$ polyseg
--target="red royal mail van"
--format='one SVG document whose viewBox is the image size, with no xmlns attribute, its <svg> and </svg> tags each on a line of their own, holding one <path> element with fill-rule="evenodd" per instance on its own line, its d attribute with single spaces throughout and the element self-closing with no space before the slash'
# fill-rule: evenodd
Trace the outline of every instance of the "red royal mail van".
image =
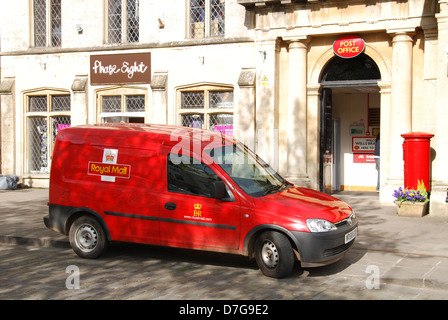
<svg viewBox="0 0 448 320">
<path fill-rule="evenodd" d="M 73 250 L 82 258 L 96 258 L 104 252 L 111 241 L 121 241 L 241 254 L 254 258 L 264 275 L 278 278 L 288 275 L 292 270 L 296 257 L 304 267 L 331 263 L 341 258 L 353 244 L 357 233 L 357 219 L 352 209 L 345 203 L 328 195 L 293 185 L 284 179 L 244 145 L 230 137 L 210 131 L 175 126 L 131 124 L 103 124 L 71 127 L 60 131 L 56 139 L 51 169 L 49 197 L 49 215 L 43 218 L 47 227 L 68 236 Z"/>
</svg>

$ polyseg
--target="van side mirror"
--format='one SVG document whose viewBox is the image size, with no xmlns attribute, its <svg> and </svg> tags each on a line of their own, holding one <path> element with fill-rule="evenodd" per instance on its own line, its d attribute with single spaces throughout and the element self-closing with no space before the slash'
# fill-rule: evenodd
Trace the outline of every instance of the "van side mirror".
<svg viewBox="0 0 448 320">
<path fill-rule="evenodd" d="M 211 197 L 217 199 L 221 199 L 225 197 L 226 195 L 226 190 L 225 183 L 222 181 L 215 181 L 211 183 L 210 187 L 210 191 Z"/>
</svg>

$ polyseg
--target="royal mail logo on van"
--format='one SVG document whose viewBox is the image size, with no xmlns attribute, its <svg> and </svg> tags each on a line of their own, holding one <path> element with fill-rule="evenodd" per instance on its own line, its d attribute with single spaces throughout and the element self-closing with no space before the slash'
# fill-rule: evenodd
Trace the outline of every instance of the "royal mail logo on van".
<svg viewBox="0 0 448 320">
<path fill-rule="evenodd" d="M 194 217 L 202 217 L 202 213 L 201 208 L 202 210 L 202 204 L 198 203 L 197 203 L 195 204 L 194 205 Z"/>
<path fill-rule="evenodd" d="M 107 164 L 96 162 L 89 162 L 89 169 L 88 174 L 92 175 L 107 176 L 117 177 L 124 178 L 129 178 L 130 176 L 130 166 L 128 165 L 115 165 Z"/>
<path fill-rule="evenodd" d="M 122 164 L 117 164 L 118 153 L 118 149 L 104 149 L 103 154 L 103 162 L 89 161 L 88 166 L 88 175 L 101 176 L 101 181 L 115 182 L 115 178 L 130 178 L 131 165 Z"/>
</svg>

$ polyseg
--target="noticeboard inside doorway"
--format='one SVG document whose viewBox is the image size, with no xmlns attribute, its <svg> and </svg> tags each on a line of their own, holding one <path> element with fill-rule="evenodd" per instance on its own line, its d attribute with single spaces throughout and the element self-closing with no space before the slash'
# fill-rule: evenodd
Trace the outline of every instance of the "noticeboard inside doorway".
<svg viewBox="0 0 448 320">
<path fill-rule="evenodd" d="M 352 137 L 352 152 L 355 153 L 374 153 L 375 145 L 376 138 L 373 136 L 360 136 L 356 137 Z"/>
</svg>

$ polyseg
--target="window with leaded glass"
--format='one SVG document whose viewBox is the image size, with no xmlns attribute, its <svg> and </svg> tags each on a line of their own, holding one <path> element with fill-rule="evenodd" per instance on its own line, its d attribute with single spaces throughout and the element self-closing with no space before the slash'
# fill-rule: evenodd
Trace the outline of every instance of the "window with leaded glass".
<svg viewBox="0 0 448 320">
<path fill-rule="evenodd" d="M 129 95 L 125 96 L 125 111 L 128 112 L 144 112 L 145 110 L 145 96 L 143 95 Z"/>
<path fill-rule="evenodd" d="M 121 100 L 121 96 L 103 96 L 102 99 L 102 112 L 120 112 L 122 111 Z"/>
<path fill-rule="evenodd" d="M 225 0 L 190 0 L 189 17 L 190 22 L 189 23 L 190 28 L 189 33 L 192 38 L 217 37 L 224 36 L 225 32 Z"/>
<path fill-rule="evenodd" d="M 112 44 L 115 43 L 132 43 L 139 42 L 139 0 L 108 0 L 108 43 Z"/>
<path fill-rule="evenodd" d="M 127 122 L 144 123 L 146 112 L 146 98 L 145 94 L 132 93 L 132 94 L 125 90 L 121 89 L 119 90 L 109 90 L 112 92 L 104 92 L 100 94 L 99 101 L 99 112 L 100 122 L 105 123 Z"/>
<path fill-rule="evenodd" d="M 27 132 L 27 163 L 28 173 L 33 174 L 42 174 L 49 173 L 50 167 L 50 158 L 56 137 L 59 131 L 71 125 L 71 118 L 70 114 L 71 108 L 71 99 L 69 94 L 57 94 L 50 92 L 44 92 L 46 93 L 27 96 L 27 110 L 26 114 Z"/>
<path fill-rule="evenodd" d="M 179 124 L 183 126 L 205 129 L 231 135 L 233 135 L 233 91 L 228 88 L 218 88 L 211 86 L 203 86 L 198 88 L 187 89 L 180 91 L 179 120 Z"/>
<path fill-rule="evenodd" d="M 51 12 L 50 26 L 51 32 L 50 30 L 51 38 L 51 46 L 56 47 L 62 46 L 61 45 L 62 36 L 61 27 L 62 27 L 61 22 L 61 0 L 51 0 L 50 3 L 50 14 Z"/>
<path fill-rule="evenodd" d="M 33 4 L 34 34 L 34 47 L 44 47 L 49 46 L 56 47 L 60 47 L 62 42 L 62 35 L 61 28 L 62 24 L 61 15 L 62 9 L 61 0 L 34 0 Z"/>
</svg>

